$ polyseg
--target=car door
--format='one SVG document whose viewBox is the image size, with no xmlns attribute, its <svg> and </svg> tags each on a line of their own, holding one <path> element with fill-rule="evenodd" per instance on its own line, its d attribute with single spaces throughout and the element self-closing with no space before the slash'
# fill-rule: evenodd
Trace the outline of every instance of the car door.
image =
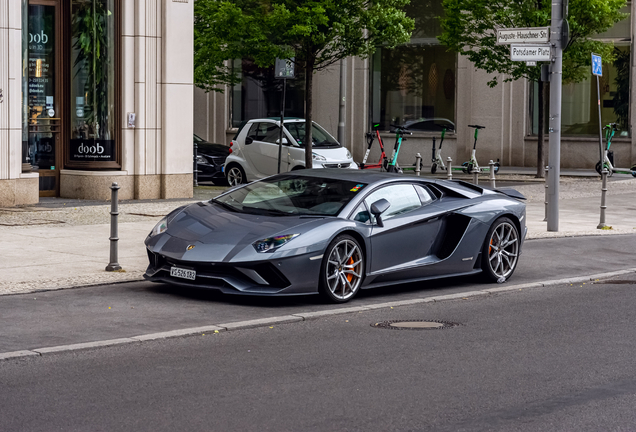
<svg viewBox="0 0 636 432">
<path fill-rule="evenodd" d="M 246 144 L 244 149 L 246 156 L 252 166 L 253 170 L 260 178 L 278 173 L 278 155 L 279 149 L 278 142 L 280 129 L 276 123 L 270 122 L 259 122 L 253 124 L 248 133 L 248 138 L 252 139 L 251 144 Z M 285 172 L 288 170 L 287 155 L 287 151 L 282 151 L 281 158 L 281 172 Z"/>
<path fill-rule="evenodd" d="M 426 274 L 425 264 L 432 262 L 430 255 L 432 246 L 439 233 L 441 225 L 441 217 L 445 211 L 434 203 L 434 198 L 426 189 L 411 183 L 399 183 L 385 186 L 372 192 L 364 200 L 369 209 L 374 202 L 385 198 L 390 204 L 388 210 L 380 216 L 384 226 L 379 226 L 373 216 L 370 241 L 371 245 L 370 274 L 382 274 L 385 281 L 397 278 L 408 277 L 419 277 Z"/>
</svg>

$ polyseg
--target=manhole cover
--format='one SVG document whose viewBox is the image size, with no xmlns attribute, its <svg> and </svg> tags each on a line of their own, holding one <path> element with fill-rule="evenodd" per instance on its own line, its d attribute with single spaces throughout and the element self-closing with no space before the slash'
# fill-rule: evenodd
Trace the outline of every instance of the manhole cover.
<svg viewBox="0 0 636 432">
<path fill-rule="evenodd" d="M 433 320 L 401 320 L 397 321 L 387 321 L 371 324 L 372 327 L 401 330 L 430 330 L 451 328 L 453 327 L 460 326 L 461 324 L 452 322 Z"/>
</svg>

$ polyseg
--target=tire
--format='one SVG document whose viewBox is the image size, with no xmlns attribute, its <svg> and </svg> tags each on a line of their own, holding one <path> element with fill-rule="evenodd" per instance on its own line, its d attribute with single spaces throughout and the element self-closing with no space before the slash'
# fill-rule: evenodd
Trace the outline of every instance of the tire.
<svg viewBox="0 0 636 432">
<path fill-rule="evenodd" d="M 636 177 L 636 164 L 634 165 L 632 165 L 630 169 L 633 177 Z"/>
<path fill-rule="evenodd" d="M 485 279 L 491 282 L 499 282 L 502 277 L 504 282 L 511 277 L 517 266 L 520 249 L 521 239 L 517 228 L 513 221 L 506 217 L 501 217 L 495 221 L 489 229 L 482 248 L 482 260 L 481 264 Z"/>
<path fill-rule="evenodd" d="M 431 166 L 431 174 L 435 174 L 437 170 L 437 164 L 435 163 L 434 162 Z"/>
<path fill-rule="evenodd" d="M 365 263 L 364 255 L 360 246 L 356 239 L 349 235 L 344 234 L 337 237 L 332 241 L 326 249 L 321 266 L 319 282 L 319 291 L 324 298 L 330 302 L 335 303 L 343 303 L 349 301 L 358 293 L 364 277 Z"/>
<path fill-rule="evenodd" d="M 494 166 L 494 170 L 495 174 L 498 174 L 500 168 L 500 164 L 499 162 L 495 162 Z"/>
<path fill-rule="evenodd" d="M 246 183 L 246 176 L 244 171 L 240 165 L 234 164 L 229 166 L 229 168 L 226 172 L 226 179 L 228 184 L 232 187 L 237 186 L 241 184 Z"/>
<path fill-rule="evenodd" d="M 597 163 L 595 167 L 596 172 L 600 175 L 602 175 L 601 163 L 600 161 L 598 162 Z"/>
<path fill-rule="evenodd" d="M 462 172 L 466 174 L 471 173 L 472 173 L 473 166 L 474 165 L 468 162 L 464 162 L 462 165 Z"/>
</svg>

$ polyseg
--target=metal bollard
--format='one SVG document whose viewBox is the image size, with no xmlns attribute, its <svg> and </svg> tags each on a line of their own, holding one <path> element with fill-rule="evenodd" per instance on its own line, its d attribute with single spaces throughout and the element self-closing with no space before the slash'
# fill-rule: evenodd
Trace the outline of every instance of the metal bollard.
<svg viewBox="0 0 636 432">
<path fill-rule="evenodd" d="M 447 178 L 448 180 L 452 180 L 452 158 L 449 156 L 447 159 Z"/>
<path fill-rule="evenodd" d="M 547 165 L 545 168 L 545 190 L 544 207 L 545 205 L 544 214 L 544 219 L 543 221 L 547 222 L 548 216 L 548 203 L 549 185 L 548 178 L 549 172 L 549 168 Z"/>
<path fill-rule="evenodd" d="M 474 167 L 473 170 L 473 183 L 476 185 L 478 185 L 479 179 L 478 174 L 479 174 L 477 169 L 476 171 Z"/>
<path fill-rule="evenodd" d="M 418 154 L 417 152 L 416 157 L 415 168 L 415 172 L 416 176 L 420 176 L 421 171 L 420 167 L 421 169 L 422 158 L 419 152 Z"/>
<path fill-rule="evenodd" d="M 490 183 L 490 187 L 494 189 L 495 188 L 496 188 L 495 169 L 495 163 L 491 159 L 489 163 L 490 171 L 490 179 L 489 177 Z"/>
<path fill-rule="evenodd" d="M 600 218 L 600 222 L 596 229 L 602 229 L 606 227 L 605 219 L 606 207 L 607 209 L 606 203 L 607 181 L 608 171 L 605 167 L 602 172 L 602 193 L 601 197 Z"/>
<path fill-rule="evenodd" d="M 123 269 L 118 263 L 118 249 L 117 251 L 118 243 L 118 223 L 117 219 L 118 215 L 118 191 L 120 187 L 115 181 L 110 188 L 112 190 L 111 199 L 111 232 L 109 240 L 110 240 L 110 262 L 105 269 L 107 271 L 117 271 Z"/>
<path fill-rule="evenodd" d="M 193 183 L 194 187 L 198 187 L 198 167 L 197 163 L 198 155 L 198 146 L 196 142 L 194 142 L 194 146 L 193 157 L 194 161 L 193 162 Z"/>
</svg>

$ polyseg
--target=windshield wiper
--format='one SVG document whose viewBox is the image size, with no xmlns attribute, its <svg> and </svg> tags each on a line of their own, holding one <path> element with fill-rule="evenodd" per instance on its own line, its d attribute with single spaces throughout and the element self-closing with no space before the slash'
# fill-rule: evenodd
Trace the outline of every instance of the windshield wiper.
<svg viewBox="0 0 636 432">
<path fill-rule="evenodd" d="M 231 211 L 238 212 L 242 211 L 241 210 L 226 203 L 215 199 L 211 199 L 210 201 L 219 205 Z"/>
<path fill-rule="evenodd" d="M 291 213 L 283 211 L 278 209 L 266 208 L 256 207 L 244 206 L 243 209 L 247 211 L 260 212 L 264 212 L 272 214 L 288 216 L 294 216 L 297 214 L 295 213 Z"/>
</svg>

